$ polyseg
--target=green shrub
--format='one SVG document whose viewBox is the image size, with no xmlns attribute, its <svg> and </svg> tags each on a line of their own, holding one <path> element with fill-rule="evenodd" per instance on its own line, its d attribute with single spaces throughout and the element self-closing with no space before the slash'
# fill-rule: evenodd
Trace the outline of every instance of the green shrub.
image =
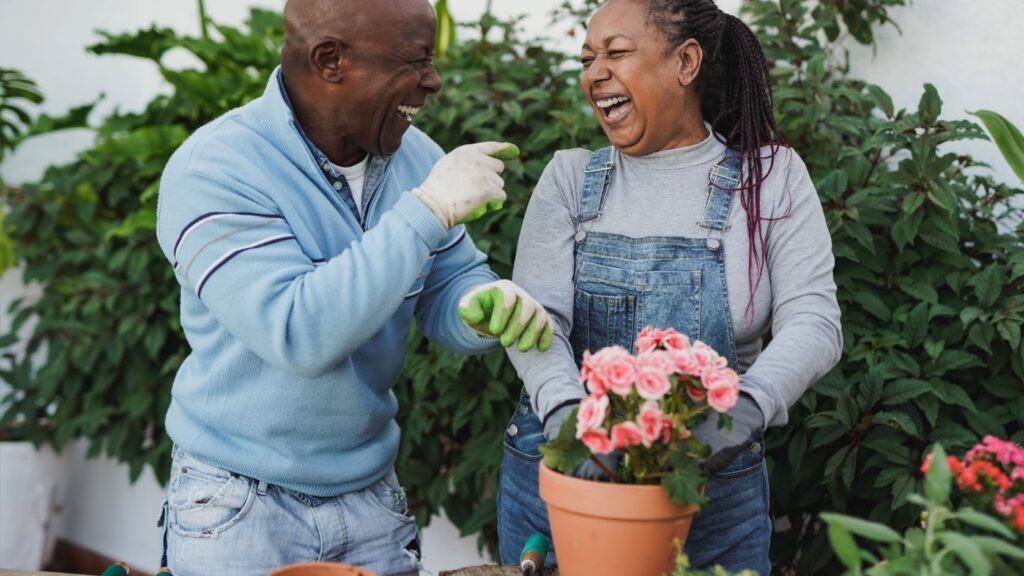
<svg viewBox="0 0 1024 576">
<path fill-rule="evenodd" d="M 903 0 L 823 1 L 812 10 L 801 2 L 757 0 L 743 5 L 774 66 L 776 114 L 783 134 L 803 157 L 818 188 L 833 239 L 839 300 L 842 307 L 845 348 L 842 363 L 792 407 L 789 426 L 768 436 L 774 513 L 790 528 L 775 535 L 772 550 L 776 566 L 808 574 L 835 573 L 825 533 L 816 519 L 821 511 L 834 510 L 880 522 L 901 531 L 918 519 L 907 498 L 921 487 L 917 464 L 929 444 L 939 441 L 952 450 L 969 447 L 987 433 L 1019 441 L 1024 437 L 1024 353 L 1020 333 L 1024 312 L 1024 252 L 1020 218 L 1009 202 L 1022 192 L 991 180 L 972 158 L 946 151 L 944 143 L 970 138 L 985 138 L 978 125 L 941 118 L 941 100 L 932 85 L 926 85 L 917 110 L 896 110 L 883 89 L 848 77 L 841 40 L 844 29 L 860 42 L 872 42 L 872 27 L 888 20 L 888 10 Z"/>
<path fill-rule="evenodd" d="M 0 162 L 3 162 L 5 155 L 15 148 L 17 142 L 27 130 L 32 118 L 26 108 L 42 103 L 43 97 L 34 81 L 17 70 L 0 68 Z M 13 264 L 15 259 L 13 243 L 3 231 L 5 215 L 5 199 L 8 195 L 7 188 L 0 175 L 0 275 Z"/>
</svg>

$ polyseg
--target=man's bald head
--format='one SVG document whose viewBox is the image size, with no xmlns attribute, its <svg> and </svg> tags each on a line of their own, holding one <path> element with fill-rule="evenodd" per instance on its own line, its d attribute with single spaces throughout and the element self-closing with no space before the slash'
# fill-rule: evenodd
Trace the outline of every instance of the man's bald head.
<svg viewBox="0 0 1024 576">
<path fill-rule="evenodd" d="M 318 57 L 322 59 L 325 44 L 334 45 L 329 50 L 332 57 L 341 56 L 335 50 L 359 49 L 377 43 L 391 31 L 400 32 L 400 27 L 409 21 L 410 17 L 429 15 L 433 19 L 433 8 L 427 0 L 376 0 L 369 2 L 362 0 L 288 0 L 284 9 L 285 43 L 282 52 L 282 65 L 285 75 L 316 73 Z"/>
<path fill-rule="evenodd" d="M 424 105 L 428 96 L 441 89 L 441 80 L 433 66 L 436 20 L 430 0 L 289 0 L 285 7 L 285 43 L 281 58 L 284 82 L 295 114 L 300 124 L 316 145 L 337 163 L 358 161 L 367 153 L 392 154 L 397 150 L 414 114 Z"/>
</svg>

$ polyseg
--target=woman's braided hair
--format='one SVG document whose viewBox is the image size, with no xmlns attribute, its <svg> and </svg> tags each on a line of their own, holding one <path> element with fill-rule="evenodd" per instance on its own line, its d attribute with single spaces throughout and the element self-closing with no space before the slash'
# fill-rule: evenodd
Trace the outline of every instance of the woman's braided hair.
<svg viewBox="0 0 1024 576">
<path fill-rule="evenodd" d="M 765 241 L 760 210 L 760 187 L 774 165 L 775 154 L 781 143 L 772 110 L 772 96 L 769 67 L 756 36 L 741 20 L 720 10 L 713 0 L 647 0 L 649 21 L 663 33 L 670 47 L 674 48 L 693 37 L 702 47 L 703 59 L 697 82 L 703 118 L 730 149 L 739 153 L 744 164 L 742 182 L 734 191 L 741 194 L 741 203 L 747 214 L 746 223 L 749 243 L 748 278 L 750 293 L 747 312 L 753 314 L 753 294 L 764 270 Z M 762 168 L 763 152 L 769 161 L 767 171 Z"/>
</svg>

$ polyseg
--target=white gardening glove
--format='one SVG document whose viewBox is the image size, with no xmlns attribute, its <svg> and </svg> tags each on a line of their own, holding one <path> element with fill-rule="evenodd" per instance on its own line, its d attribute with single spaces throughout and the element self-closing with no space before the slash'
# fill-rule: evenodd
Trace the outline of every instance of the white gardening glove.
<svg viewBox="0 0 1024 576">
<path fill-rule="evenodd" d="M 411 192 L 429 208 L 447 229 L 451 229 L 480 207 L 486 208 L 489 203 L 498 207 L 505 199 L 504 182 L 499 175 L 504 169 L 503 161 L 492 156 L 501 153 L 514 145 L 498 142 L 483 142 L 458 147 L 446 155 L 437 162 L 424 182 Z"/>
<path fill-rule="evenodd" d="M 548 314 L 540 304 L 525 291 L 509 280 L 500 280 L 478 286 L 465 293 L 458 305 L 458 312 L 463 321 L 477 333 L 487 336 L 499 337 L 502 346 L 509 347 L 517 343 L 518 350 L 525 352 L 536 344 L 539 351 L 546 351 L 551 344 L 553 337 L 553 324 Z"/>
</svg>

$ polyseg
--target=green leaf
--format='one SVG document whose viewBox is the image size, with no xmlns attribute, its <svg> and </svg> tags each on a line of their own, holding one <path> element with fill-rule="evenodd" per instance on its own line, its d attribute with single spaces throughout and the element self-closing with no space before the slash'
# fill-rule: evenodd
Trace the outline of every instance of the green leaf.
<svg viewBox="0 0 1024 576">
<path fill-rule="evenodd" d="M 890 117 L 893 115 L 894 111 L 893 103 L 891 97 L 883 89 L 876 85 L 868 84 L 866 89 L 875 103 L 886 115 Z"/>
<path fill-rule="evenodd" d="M 448 4 L 447 0 L 436 0 L 434 8 L 437 22 L 436 29 L 435 52 L 438 55 L 444 55 L 456 39 L 456 23 L 448 8 Z"/>
<path fill-rule="evenodd" d="M 886 384 L 883 389 L 882 403 L 888 405 L 900 404 L 921 395 L 932 391 L 932 385 L 925 381 L 913 379 L 899 379 Z"/>
<path fill-rule="evenodd" d="M 889 322 L 891 318 L 891 313 L 889 309 L 881 299 L 873 293 L 864 291 L 866 292 L 859 292 L 853 295 L 853 300 L 860 304 L 864 310 L 868 312 L 883 322 Z"/>
<path fill-rule="evenodd" d="M 850 446 L 843 446 L 832 454 L 831 455 L 826 462 L 824 470 L 824 476 L 825 480 L 832 480 L 836 475 L 837 471 L 848 455 L 850 450 Z"/>
<path fill-rule="evenodd" d="M 996 329 L 1003 338 L 1005 340 L 1010 344 L 1012 350 L 1017 350 L 1021 343 L 1021 326 L 1019 323 L 1008 320 L 1002 320 L 996 324 Z"/>
<path fill-rule="evenodd" d="M 927 371 L 932 375 L 941 376 L 950 371 L 986 365 L 977 356 L 968 352 L 960 350 L 945 350 L 940 357 L 931 364 L 931 369 Z"/>
<path fill-rule="evenodd" d="M 901 537 L 897 532 L 886 525 L 861 519 L 855 517 L 832 513 L 821 513 L 820 517 L 830 525 L 835 524 L 840 525 L 851 533 L 858 535 L 876 542 L 887 543 L 897 543 L 901 541 Z"/>
<path fill-rule="evenodd" d="M 672 466 L 672 472 L 663 477 L 661 483 L 672 501 L 679 505 L 694 504 L 701 506 L 706 503 L 706 499 L 701 493 L 700 479 L 702 478 L 698 462 L 694 459 L 687 456 L 684 451 L 680 450 L 673 453 L 671 460 Z"/>
<path fill-rule="evenodd" d="M 155 207 L 145 207 L 133 213 L 128 216 L 116 226 L 107 231 L 105 236 L 105 240 L 109 240 L 117 237 L 128 237 L 139 231 L 150 233 L 155 229 L 157 216 Z"/>
<path fill-rule="evenodd" d="M 998 299 L 1002 291 L 1004 283 L 1004 277 L 1002 267 L 995 265 L 991 265 L 986 267 L 981 273 L 977 275 L 973 281 L 975 288 L 975 293 L 982 304 L 986 306 L 992 306 Z"/>
<path fill-rule="evenodd" d="M 938 295 L 936 291 L 932 286 L 921 284 L 904 284 L 900 286 L 901 290 L 917 299 L 922 300 L 931 304 L 938 304 Z"/>
<path fill-rule="evenodd" d="M 927 353 L 933 360 L 939 357 L 944 349 L 945 343 L 943 340 L 938 340 L 928 339 L 924 342 L 924 346 Z"/>
<path fill-rule="evenodd" d="M 1013 532 L 1001 521 L 987 514 L 979 512 L 969 508 L 963 508 L 953 514 L 953 518 L 974 526 L 1000 535 L 1011 540 L 1015 537 Z"/>
<path fill-rule="evenodd" d="M 829 522 L 828 527 L 828 536 L 833 549 L 840 561 L 851 570 L 859 570 L 860 566 L 860 552 L 853 538 L 850 533 L 842 524 Z"/>
<path fill-rule="evenodd" d="M 918 111 L 921 118 L 921 122 L 927 125 L 934 124 L 941 113 L 941 108 L 942 102 L 934 85 L 926 83 L 924 87 L 924 92 L 919 102 Z"/>
<path fill-rule="evenodd" d="M 972 539 L 982 550 L 991 554 L 1010 557 L 1019 560 L 1024 560 L 1024 549 L 1003 540 L 989 536 L 974 536 Z"/>
<path fill-rule="evenodd" d="M 938 537 L 943 544 L 955 554 L 960 557 L 963 562 L 970 570 L 972 575 L 983 576 L 987 576 L 991 574 L 992 566 L 989 560 L 978 545 L 973 539 L 957 533 L 951 532 L 942 532 Z"/>
<path fill-rule="evenodd" d="M 980 317 L 984 312 L 979 308 L 968 306 L 961 311 L 959 316 L 962 323 L 967 326 L 976 319 Z"/>
<path fill-rule="evenodd" d="M 987 323 L 975 323 L 968 331 L 968 341 L 989 354 L 992 354 L 991 344 L 995 334 L 995 331 L 992 325 Z"/>
<path fill-rule="evenodd" d="M 870 410 L 882 397 L 884 390 L 882 378 L 876 371 L 869 371 L 858 384 L 857 389 L 857 402 L 862 412 Z"/>
<path fill-rule="evenodd" d="M 937 505 L 943 505 L 949 497 L 952 485 L 952 475 L 946 457 L 946 453 L 940 444 L 935 444 L 931 451 L 931 464 L 928 471 L 925 475 L 924 486 L 926 496 L 931 503 Z"/>
<path fill-rule="evenodd" d="M 582 442 L 575 438 L 575 430 L 578 408 L 576 407 L 564 421 L 557 437 L 538 449 L 543 456 L 544 463 L 550 468 L 565 473 L 571 473 L 576 467 L 590 456 L 590 451 Z"/>
<path fill-rule="evenodd" d="M 979 110 L 969 113 L 979 118 L 982 122 L 1005 159 L 1020 180 L 1024 182 L 1024 136 L 1017 127 L 1000 114 L 987 110 Z"/>
<path fill-rule="evenodd" d="M 912 437 L 920 438 L 920 434 L 914 422 L 903 412 L 893 410 L 891 411 L 885 410 L 877 413 L 874 418 L 874 423 L 886 426 L 890 428 L 902 430 Z"/>
</svg>

